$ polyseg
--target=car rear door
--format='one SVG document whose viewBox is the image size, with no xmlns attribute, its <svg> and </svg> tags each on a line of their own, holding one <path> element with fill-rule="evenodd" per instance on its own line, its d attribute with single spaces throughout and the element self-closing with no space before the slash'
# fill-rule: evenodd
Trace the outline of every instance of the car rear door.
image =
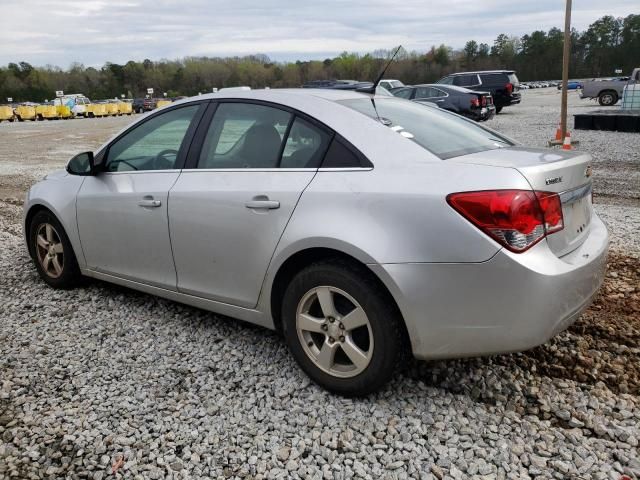
<svg viewBox="0 0 640 480">
<path fill-rule="evenodd" d="M 206 105 L 194 103 L 160 112 L 150 117 L 113 141 L 104 155 L 104 171 L 86 178 L 77 196 L 77 221 L 83 252 L 89 269 L 172 290 L 176 290 L 176 277 L 169 236 L 167 210 L 168 191 L 177 179 L 196 125 Z"/>
<path fill-rule="evenodd" d="M 255 307 L 271 257 L 302 193 L 314 177 L 331 138 L 331 132 L 285 108 L 275 105 L 245 101 L 221 102 L 212 106 L 196 135 L 194 150 L 189 155 L 189 163 L 171 190 L 169 196 L 169 218 L 172 244 L 180 292 L 247 308 Z"/>
</svg>

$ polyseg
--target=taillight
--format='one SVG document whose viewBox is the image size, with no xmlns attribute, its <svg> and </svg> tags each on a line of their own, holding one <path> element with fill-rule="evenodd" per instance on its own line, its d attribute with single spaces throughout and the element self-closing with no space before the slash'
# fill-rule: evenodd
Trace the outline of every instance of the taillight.
<svg viewBox="0 0 640 480">
<path fill-rule="evenodd" d="M 528 190 L 494 190 L 492 191 L 481 191 L 454 193 L 447 196 L 447 202 L 457 211 L 477 227 L 509 250 L 519 253 L 528 249 L 549 234 L 559 231 L 563 228 L 563 219 L 561 201 L 557 194 L 550 192 L 536 192 Z"/>
<path fill-rule="evenodd" d="M 482 96 L 481 99 L 481 104 L 482 106 L 486 106 L 487 104 L 487 98 L 484 96 Z"/>
<path fill-rule="evenodd" d="M 509 82 L 509 83 L 506 84 L 505 87 L 509 95 L 510 94 L 511 94 L 513 90 L 513 84 Z"/>
<path fill-rule="evenodd" d="M 471 106 L 474 107 L 479 107 L 480 105 L 478 98 L 472 98 L 470 101 Z"/>
</svg>

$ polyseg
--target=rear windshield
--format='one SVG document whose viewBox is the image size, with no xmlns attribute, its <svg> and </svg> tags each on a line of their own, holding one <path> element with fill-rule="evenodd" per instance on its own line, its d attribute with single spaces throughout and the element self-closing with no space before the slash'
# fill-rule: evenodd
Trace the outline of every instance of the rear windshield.
<svg viewBox="0 0 640 480">
<path fill-rule="evenodd" d="M 444 159 L 514 145 L 509 140 L 476 124 L 476 123 L 433 106 L 428 106 L 397 98 L 375 98 L 375 108 L 371 98 L 342 100 L 338 102 L 384 124 L 404 137 L 413 141 L 438 157 Z"/>
</svg>

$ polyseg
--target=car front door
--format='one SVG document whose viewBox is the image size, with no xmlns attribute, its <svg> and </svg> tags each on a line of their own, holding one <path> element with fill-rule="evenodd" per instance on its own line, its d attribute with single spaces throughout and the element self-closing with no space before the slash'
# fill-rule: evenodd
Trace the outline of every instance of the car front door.
<svg viewBox="0 0 640 480">
<path fill-rule="evenodd" d="M 169 235 L 167 211 L 168 192 L 179 176 L 189 142 L 198 119 L 206 106 L 196 103 L 174 108 L 157 114 L 126 132 L 109 145 L 102 160 L 102 172 L 86 178 L 77 196 L 77 220 L 83 252 L 89 269 L 168 289 L 176 290 L 176 276 Z"/>
<path fill-rule="evenodd" d="M 252 309 L 257 303 L 263 280 L 273 253 L 302 193 L 313 178 L 331 139 L 331 133 L 315 123 L 276 106 L 255 103 L 223 102 L 218 105 L 212 120 L 208 125 L 204 120 L 195 137 L 202 144 L 191 168 L 185 169 L 169 193 L 169 216 L 172 244 L 178 279 L 178 291 L 185 293 Z"/>
</svg>

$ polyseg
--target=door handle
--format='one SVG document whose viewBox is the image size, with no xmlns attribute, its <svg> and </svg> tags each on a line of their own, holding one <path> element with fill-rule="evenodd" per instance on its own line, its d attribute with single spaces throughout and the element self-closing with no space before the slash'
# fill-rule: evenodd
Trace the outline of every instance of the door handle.
<svg viewBox="0 0 640 480">
<path fill-rule="evenodd" d="M 144 198 L 137 203 L 141 207 L 148 207 L 153 208 L 162 206 L 161 205 L 161 201 L 159 200 L 155 200 L 152 198 Z"/>
<path fill-rule="evenodd" d="M 252 209 L 278 209 L 280 206 L 280 202 L 266 199 L 264 200 L 252 200 L 245 203 L 245 207 Z"/>
</svg>

